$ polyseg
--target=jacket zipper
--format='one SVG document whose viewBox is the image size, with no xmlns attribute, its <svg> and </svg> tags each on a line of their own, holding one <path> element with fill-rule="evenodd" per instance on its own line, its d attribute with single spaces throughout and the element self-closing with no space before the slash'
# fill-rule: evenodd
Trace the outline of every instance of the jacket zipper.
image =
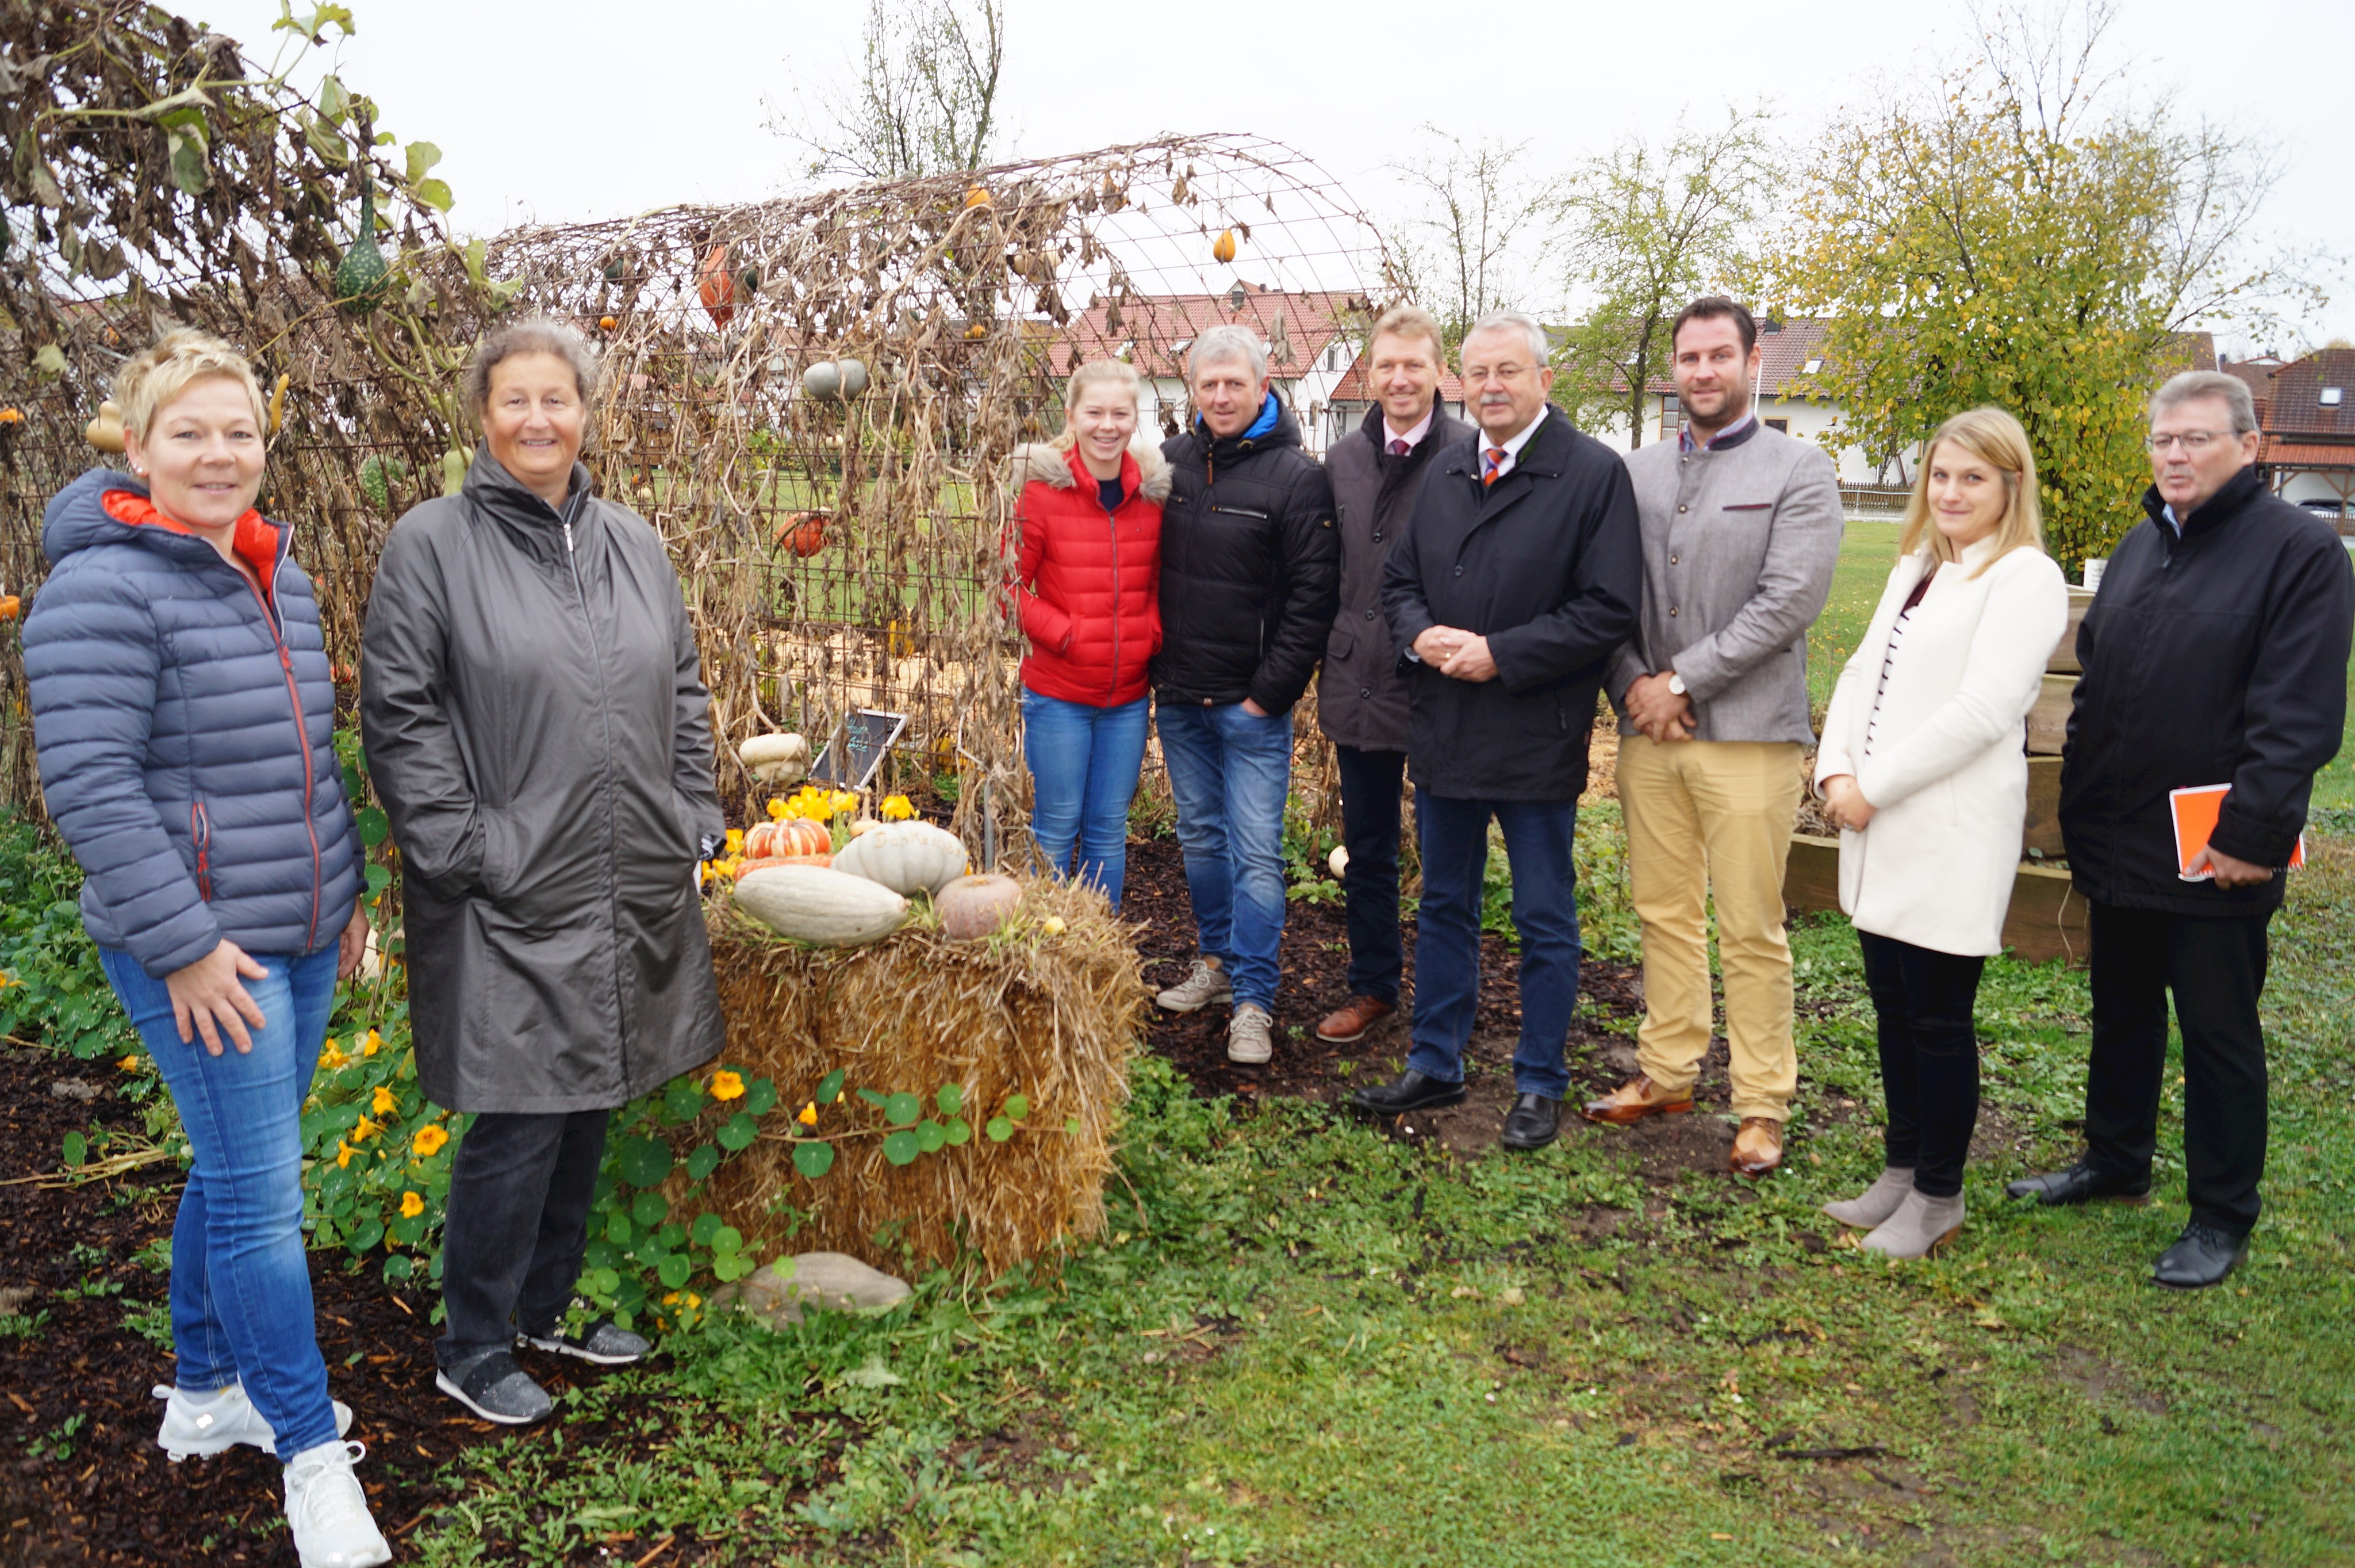
<svg viewBox="0 0 2355 1568">
<path fill-rule="evenodd" d="M 619 865 L 618 826 L 613 804 L 613 752 L 610 707 L 606 699 L 606 674 L 577 560 L 573 519 L 586 494 L 577 493 L 561 521 L 568 565 L 575 589 L 597 677 L 601 727 L 603 732 L 604 782 L 607 800 L 610 864 Z M 616 1043 L 623 1059 L 623 1075 L 625 1083 L 629 1075 L 627 1029 L 627 1008 L 618 962 L 614 973 Z M 621 933 L 618 906 L 612 912 L 617 948 Z M 613 894 L 618 901 L 618 881 Z"/>
<path fill-rule="evenodd" d="M 1120 667 L 1120 627 L 1122 613 L 1120 592 L 1120 563 L 1116 512 L 1115 508 L 1107 510 L 1107 524 L 1112 559 L 1113 614 L 1112 623 L 1112 662 L 1108 677 L 1107 695 L 1108 702 L 1117 695 Z"/>
<path fill-rule="evenodd" d="M 201 900 L 208 903 L 213 897 L 209 876 L 208 859 L 209 843 L 209 819 L 201 801 L 191 803 L 190 813 L 191 837 L 196 847 L 196 869 Z"/>
<path fill-rule="evenodd" d="M 314 879 L 311 915 L 304 950 L 306 954 L 314 950 L 323 879 L 323 866 L 314 815 L 315 775 L 313 753 L 301 706 L 299 688 L 293 670 L 291 655 L 272 603 L 263 597 L 257 578 L 241 572 L 263 612 L 265 623 L 270 627 L 290 699 L 290 704 L 303 759 L 304 783 L 304 816 L 311 848 Z M 280 567 L 273 562 L 273 582 Z"/>
</svg>

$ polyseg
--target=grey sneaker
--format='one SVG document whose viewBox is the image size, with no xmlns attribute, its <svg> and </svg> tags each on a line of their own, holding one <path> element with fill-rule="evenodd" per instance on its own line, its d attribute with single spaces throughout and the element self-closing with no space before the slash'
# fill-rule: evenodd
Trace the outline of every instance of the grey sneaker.
<svg viewBox="0 0 2355 1568">
<path fill-rule="evenodd" d="M 1823 1204 L 1822 1211 L 1843 1225 L 1870 1231 L 1888 1221 L 1913 1189 L 1913 1168 L 1888 1167 L 1864 1193 L 1854 1199 Z"/>
<path fill-rule="evenodd" d="M 550 1395 L 504 1349 L 493 1349 L 454 1373 L 446 1368 L 437 1371 L 436 1386 L 482 1419 L 503 1424 L 527 1424 L 546 1418 L 554 1410 Z"/>
<path fill-rule="evenodd" d="M 390 1562 L 393 1553 L 371 1515 L 364 1491 L 352 1470 L 355 1458 L 365 1455 L 363 1445 L 336 1440 L 298 1453 L 284 1467 L 285 1512 L 302 1568 L 369 1568 Z"/>
<path fill-rule="evenodd" d="M 1197 958 L 1187 977 L 1177 986 L 1162 990 L 1156 997 L 1157 1006 L 1171 1012 L 1190 1013 L 1214 1002 L 1231 1001 L 1232 997 L 1231 979 L 1217 957 L 1201 956 Z"/>
<path fill-rule="evenodd" d="M 237 1445 L 250 1445 L 274 1456 L 277 1452 L 272 1428 L 251 1403 L 239 1381 L 208 1394 L 160 1384 L 152 1388 L 152 1396 L 167 1401 L 156 1442 L 173 1464 L 180 1463 L 188 1457 L 215 1456 Z M 354 1417 L 351 1408 L 340 1402 L 331 1402 L 338 1437 L 348 1432 Z"/>
<path fill-rule="evenodd" d="M 1230 1025 L 1227 1053 L 1229 1061 L 1240 1064 L 1253 1065 L 1266 1063 L 1272 1057 L 1272 1019 L 1267 1011 L 1254 1004 L 1244 1003 L 1235 1008 Z"/>
<path fill-rule="evenodd" d="M 544 1335 L 519 1335 L 517 1344 L 546 1352 L 569 1356 L 598 1365 L 623 1365 L 638 1361 L 653 1348 L 650 1340 L 617 1327 L 611 1319 L 599 1319 L 574 1336 L 555 1328 Z"/>
</svg>

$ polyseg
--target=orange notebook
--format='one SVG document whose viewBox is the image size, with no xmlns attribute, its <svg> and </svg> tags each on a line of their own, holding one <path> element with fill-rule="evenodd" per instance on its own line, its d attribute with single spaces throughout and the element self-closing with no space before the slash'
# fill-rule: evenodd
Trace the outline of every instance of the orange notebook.
<svg viewBox="0 0 2355 1568">
<path fill-rule="evenodd" d="M 2189 867 L 2209 842 L 2219 819 L 2222 802 L 2231 788 L 2230 784 L 2178 788 L 2170 791 L 2170 805 L 2180 880 L 2194 881 L 2213 880 L 2212 869 L 2190 872 Z M 2288 861 L 2290 869 L 2301 868 L 2305 860 L 2302 834 Z"/>
</svg>

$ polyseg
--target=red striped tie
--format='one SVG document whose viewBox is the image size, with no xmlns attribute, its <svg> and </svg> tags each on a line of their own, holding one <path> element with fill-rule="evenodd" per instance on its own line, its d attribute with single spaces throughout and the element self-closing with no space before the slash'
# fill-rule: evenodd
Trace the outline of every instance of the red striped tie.
<svg viewBox="0 0 2355 1568">
<path fill-rule="evenodd" d="M 1499 467 L 1508 455 L 1504 448 L 1492 446 L 1486 449 L 1486 458 L 1483 477 L 1484 487 L 1494 485 L 1499 477 Z"/>
</svg>

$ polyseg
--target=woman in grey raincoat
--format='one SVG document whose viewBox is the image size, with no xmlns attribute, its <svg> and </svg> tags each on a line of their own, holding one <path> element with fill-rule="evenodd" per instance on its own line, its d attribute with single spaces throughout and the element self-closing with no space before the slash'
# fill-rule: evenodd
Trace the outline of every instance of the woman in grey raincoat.
<svg viewBox="0 0 2355 1568">
<path fill-rule="evenodd" d="M 361 718 L 368 761 L 401 856 L 411 1018 L 421 1086 L 436 1104 L 474 1115 L 455 1158 L 442 1246 L 446 1331 L 436 1346 L 440 1387 L 482 1418 L 517 1424 L 546 1416 L 551 1401 L 510 1353 L 519 1343 L 605 1365 L 637 1360 L 648 1342 L 604 1320 L 568 1333 L 563 1319 L 581 1267 L 586 1223 L 612 1110 L 717 1056 L 723 1038 L 695 869 L 723 834 L 698 655 L 674 568 L 655 530 L 628 509 L 593 495 L 579 456 L 596 370 L 578 334 L 538 319 L 495 329 L 475 348 L 466 389 L 485 438 L 459 494 L 416 507 L 391 530 L 371 592 L 361 674 Z"/>
</svg>

